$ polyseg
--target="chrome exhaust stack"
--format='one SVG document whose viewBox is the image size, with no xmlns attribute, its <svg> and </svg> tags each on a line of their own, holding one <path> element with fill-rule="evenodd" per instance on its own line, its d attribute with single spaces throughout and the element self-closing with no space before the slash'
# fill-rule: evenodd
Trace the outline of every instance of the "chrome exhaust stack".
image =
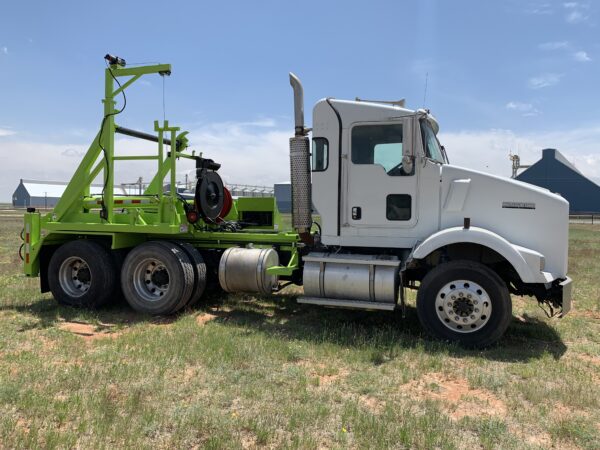
<svg viewBox="0 0 600 450">
<path fill-rule="evenodd" d="M 289 73 L 290 83 L 294 91 L 295 136 L 290 139 L 290 172 L 292 203 L 292 223 L 293 227 L 299 234 L 303 242 L 308 243 L 312 243 L 310 232 L 312 225 L 312 213 L 310 155 L 310 148 L 308 135 L 309 131 L 304 124 L 304 113 L 303 90 L 302 84 L 296 75 Z"/>
</svg>

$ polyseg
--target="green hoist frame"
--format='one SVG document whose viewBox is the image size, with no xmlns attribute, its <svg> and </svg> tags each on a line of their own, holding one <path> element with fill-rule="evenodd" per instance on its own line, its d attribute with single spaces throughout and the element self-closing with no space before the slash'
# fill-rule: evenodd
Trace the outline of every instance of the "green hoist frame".
<svg viewBox="0 0 600 450">
<path fill-rule="evenodd" d="M 261 227 L 237 232 L 221 231 L 212 224 L 191 225 L 187 220 L 182 199 L 178 198 L 176 186 L 176 165 L 179 158 L 195 159 L 196 157 L 185 152 L 188 147 L 187 131 L 181 132 L 179 127 L 170 126 L 166 120 L 161 123 L 154 121 L 158 150 L 156 155 L 115 156 L 115 133 L 120 128 L 115 122 L 115 117 L 121 112 L 116 107 L 116 98 L 144 75 L 157 74 L 164 76 L 171 74 L 171 64 L 161 64 L 131 67 L 112 63 L 105 70 L 104 116 L 101 128 L 86 153 L 54 209 L 45 215 L 29 210 L 24 217 L 24 271 L 26 275 L 37 276 L 40 268 L 40 251 L 44 245 L 56 245 L 73 239 L 92 236 L 109 238 L 113 249 L 132 247 L 148 239 L 180 239 L 185 240 L 200 248 L 219 249 L 235 246 L 276 247 L 278 251 L 290 254 L 287 265 L 268 268 L 269 273 L 280 275 L 290 275 L 299 268 L 300 260 L 298 249 L 301 244 L 297 233 L 280 230 L 280 217 L 274 198 L 241 198 L 234 202 L 232 210 L 226 219 L 237 220 L 239 211 L 243 209 L 250 211 L 272 211 L 274 227 Z M 155 160 L 157 165 L 156 173 L 142 196 L 115 195 L 114 188 L 115 161 Z M 101 173 L 104 186 L 101 196 L 92 192 L 92 183 Z M 164 179 L 170 174 L 170 193 L 163 193 Z M 165 144 L 171 146 L 165 156 Z M 124 82 L 116 81 L 122 77 L 126 78 Z"/>
</svg>

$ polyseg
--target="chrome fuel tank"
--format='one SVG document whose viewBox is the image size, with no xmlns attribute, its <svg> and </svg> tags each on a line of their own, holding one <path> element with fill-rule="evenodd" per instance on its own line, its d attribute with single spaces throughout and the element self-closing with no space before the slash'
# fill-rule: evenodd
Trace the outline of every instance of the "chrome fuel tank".
<svg viewBox="0 0 600 450">
<path fill-rule="evenodd" d="M 279 257 L 277 252 L 273 249 L 254 249 L 233 247 L 224 251 L 219 264 L 219 282 L 222 288 L 227 292 L 243 292 L 269 294 L 278 286 L 278 276 L 267 274 L 266 269 L 270 267 L 279 265 Z"/>
<path fill-rule="evenodd" d="M 310 253 L 302 259 L 305 261 L 303 272 L 304 294 L 308 297 L 314 297 L 386 303 L 396 303 L 398 298 L 399 280 L 399 267 L 401 262 L 396 256 L 378 255 Z"/>
</svg>

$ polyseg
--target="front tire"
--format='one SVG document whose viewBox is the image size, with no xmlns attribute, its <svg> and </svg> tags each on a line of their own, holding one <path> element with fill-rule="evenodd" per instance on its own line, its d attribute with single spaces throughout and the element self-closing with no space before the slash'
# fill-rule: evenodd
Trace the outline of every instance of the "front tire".
<svg viewBox="0 0 600 450">
<path fill-rule="evenodd" d="M 493 271 L 481 263 L 470 261 L 452 261 L 442 264 L 429 271 L 422 281 L 417 296 L 417 312 L 422 325 L 429 333 L 438 338 L 458 343 L 463 346 L 473 348 L 481 348 L 489 346 L 499 340 L 506 330 L 512 318 L 512 304 L 508 288 L 502 279 Z"/>
</svg>

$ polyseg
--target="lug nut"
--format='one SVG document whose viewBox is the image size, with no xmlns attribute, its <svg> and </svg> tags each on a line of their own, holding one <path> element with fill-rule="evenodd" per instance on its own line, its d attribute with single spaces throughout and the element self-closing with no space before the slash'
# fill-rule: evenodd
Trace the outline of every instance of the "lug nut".
<svg viewBox="0 0 600 450">
<path fill-rule="evenodd" d="M 451 298 L 452 300 L 456 300 L 456 296 L 454 295 L 452 295 Z"/>
<path fill-rule="evenodd" d="M 474 312 L 478 313 L 480 311 L 478 310 L 480 309 L 476 308 L 475 307 Z"/>
<path fill-rule="evenodd" d="M 478 303 L 477 299 L 476 301 L 475 299 L 473 302 L 474 305 L 477 305 Z"/>
</svg>

